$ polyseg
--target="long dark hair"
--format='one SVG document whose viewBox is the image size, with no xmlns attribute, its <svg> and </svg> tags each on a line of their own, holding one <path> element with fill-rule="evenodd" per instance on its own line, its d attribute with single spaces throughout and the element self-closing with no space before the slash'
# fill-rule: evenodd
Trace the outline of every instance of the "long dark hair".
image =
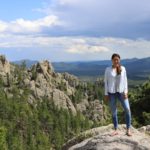
<svg viewBox="0 0 150 150">
<path fill-rule="evenodd" d="M 120 75 L 121 73 L 121 64 L 118 64 L 120 65 L 116 68 L 117 72 L 117 75 Z M 120 55 L 116 53 L 114 53 L 111 58 L 112 60 L 116 57 L 119 57 L 117 58 L 121 59 Z"/>
</svg>

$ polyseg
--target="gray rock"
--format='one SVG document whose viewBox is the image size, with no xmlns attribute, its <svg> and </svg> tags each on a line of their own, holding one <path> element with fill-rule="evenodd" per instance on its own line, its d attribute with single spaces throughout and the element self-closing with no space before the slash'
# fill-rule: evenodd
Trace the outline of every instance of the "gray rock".
<svg viewBox="0 0 150 150">
<path fill-rule="evenodd" d="M 104 111 L 103 106 L 98 99 L 93 100 L 95 101 L 91 101 L 89 107 L 90 105 L 89 111 L 90 109 L 90 113 L 88 114 L 92 115 L 89 117 L 93 120 L 98 121 L 102 121 L 104 119 L 105 115 Z"/>
<path fill-rule="evenodd" d="M 79 85 L 79 79 L 77 77 L 66 72 L 64 73 L 62 73 L 63 78 L 67 81 L 68 81 L 69 85 L 73 87 L 77 87 L 75 86 Z"/>
<path fill-rule="evenodd" d="M 148 126 L 144 126 L 138 129 L 141 133 L 142 132 L 146 133 L 150 135 L 150 125 L 146 125 Z"/>
<path fill-rule="evenodd" d="M 10 72 L 10 63 L 6 60 L 5 56 L 1 55 L 0 56 L 0 76 L 3 82 L 4 86 L 9 86 Z"/>
<path fill-rule="evenodd" d="M 6 60 L 5 56 L 1 55 L 0 56 L 0 74 L 2 75 L 6 75 L 7 73 L 10 74 L 10 63 Z"/>
<path fill-rule="evenodd" d="M 89 103 L 87 99 L 82 99 L 80 103 L 77 104 L 77 110 L 80 110 L 78 111 L 83 112 L 87 110 L 87 107 L 89 107 Z"/>
<path fill-rule="evenodd" d="M 32 68 L 25 69 L 27 68 L 19 68 L 15 65 L 11 64 L 6 60 L 5 56 L 0 56 L 0 76 L 6 89 L 6 93 L 7 97 L 11 98 L 13 95 L 12 91 L 13 87 L 20 89 L 19 97 L 20 96 L 21 97 L 24 92 L 24 89 L 28 89 L 28 93 L 27 100 L 29 104 L 34 105 L 39 101 L 44 101 L 42 100 L 47 99 L 54 102 L 54 104 L 58 106 L 58 108 L 63 108 L 71 111 L 75 116 L 78 110 L 79 111 L 92 120 L 100 121 L 102 119 L 103 115 L 104 114 L 101 114 L 103 111 L 102 105 L 99 102 L 99 100 L 94 100 L 95 101 L 89 103 L 88 101 L 89 97 L 85 90 L 84 97 L 78 101 L 82 101 L 79 104 L 73 103 L 71 99 L 75 96 L 75 93 L 78 87 L 78 85 L 84 87 L 82 88 L 86 88 L 87 84 L 86 82 L 81 82 L 77 77 L 66 72 L 64 73 L 58 73 L 54 72 L 54 69 L 51 63 L 47 60 L 39 62 L 31 67 Z M 18 69 L 22 69 L 21 73 Z M 92 97 L 91 100 L 93 100 L 94 99 Z"/>
<path fill-rule="evenodd" d="M 114 136 L 109 135 L 113 132 L 113 125 L 111 124 L 109 125 L 91 129 L 84 132 L 79 135 L 79 136 L 72 139 L 65 144 L 64 145 L 62 149 L 65 150 L 150 150 L 150 136 L 142 132 L 140 132 L 136 129 L 133 127 L 131 127 L 132 136 L 128 136 L 124 133 L 126 133 L 126 128 L 125 124 L 121 125 L 119 125 L 119 134 Z"/>
<path fill-rule="evenodd" d="M 92 101 L 89 102 L 87 99 L 89 98 L 85 98 L 83 99 L 82 99 L 80 103 L 76 104 L 76 109 L 81 112 L 88 118 L 91 120 L 95 121 L 102 122 L 104 121 L 106 116 L 105 111 L 105 109 L 104 109 L 102 104 L 101 104 L 100 100 L 96 99 Z"/>
<path fill-rule="evenodd" d="M 70 110 L 74 113 L 72 114 L 76 114 L 76 110 L 69 97 L 65 94 L 63 94 L 65 93 L 57 89 L 54 89 L 52 93 L 53 95 L 53 100 L 55 105 L 59 107 L 58 108 L 62 107 L 63 108 Z"/>
</svg>

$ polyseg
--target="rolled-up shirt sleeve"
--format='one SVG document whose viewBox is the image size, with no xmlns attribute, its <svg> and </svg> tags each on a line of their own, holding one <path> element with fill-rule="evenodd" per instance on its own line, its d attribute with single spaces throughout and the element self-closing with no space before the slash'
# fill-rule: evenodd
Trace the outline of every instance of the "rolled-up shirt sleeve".
<svg viewBox="0 0 150 150">
<path fill-rule="evenodd" d="M 105 95 L 108 95 L 108 78 L 107 67 L 105 70 L 104 79 L 105 91 Z"/>
<path fill-rule="evenodd" d="M 126 70 L 125 68 L 124 73 L 124 85 L 125 83 L 124 88 L 124 93 L 127 94 L 128 92 L 128 83 Z"/>
</svg>

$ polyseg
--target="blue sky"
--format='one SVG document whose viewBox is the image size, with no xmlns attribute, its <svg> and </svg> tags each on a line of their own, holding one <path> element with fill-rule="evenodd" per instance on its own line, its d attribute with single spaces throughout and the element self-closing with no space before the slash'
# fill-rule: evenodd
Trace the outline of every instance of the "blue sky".
<svg viewBox="0 0 150 150">
<path fill-rule="evenodd" d="M 25 0 L 27 1 L 13 0 L 11 4 L 10 1 L 6 0 L 1 2 L 0 9 L 0 53 L 6 55 L 9 60 L 31 59 L 38 60 L 47 59 L 51 61 L 67 61 L 90 60 L 97 60 L 110 59 L 112 53 L 117 52 L 124 58 L 131 58 L 136 57 L 141 58 L 150 56 L 150 0 L 83 0 Z"/>
<path fill-rule="evenodd" d="M 32 19 L 36 19 L 41 16 L 43 16 L 42 14 L 34 12 L 33 9 L 36 8 L 41 7 L 43 0 L 28 0 L 24 1 L 16 0 L 11 1 L 9 0 L 4 0 L 6 1 L 1 1 L 0 10 L 0 19 L 6 21 L 14 20 L 18 18 Z"/>
</svg>

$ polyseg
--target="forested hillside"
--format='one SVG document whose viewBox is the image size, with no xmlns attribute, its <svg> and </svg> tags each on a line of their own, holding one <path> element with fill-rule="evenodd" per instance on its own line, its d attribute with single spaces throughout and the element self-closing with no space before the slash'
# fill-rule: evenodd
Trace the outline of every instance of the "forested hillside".
<svg viewBox="0 0 150 150">
<path fill-rule="evenodd" d="M 82 82 L 76 77 L 67 73 L 56 73 L 53 68 L 51 64 L 47 61 L 39 62 L 32 67 L 27 70 L 25 63 L 23 63 L 20 65 L 15 65 L 8 62 L 4 56 L 0 56 L 0 148 L 3 150 L 47 150 L 51 148 L 59 150 L 64 142 L 73 137 L 80 132 L 96 126 L 100 126 L 102 124 L 106 124 L 109 119 L 107 115 L 107 109 L 103 104 L 102 98 L 103 96 L 103 83 L 101 79 L 97 80 L 97 82 L 93 83 L 87 82 L 89 83 Z"/>
<path fill-rule="evenodd" d="M 149 125 L 150 123 L 150 78 L 149 80 L 143 83 L 142 85 L 138 86 L 137 87 L 133 92 L 132 91 L 130 95 L 131 103 L 131 107 L 133 118 L 133 124 L 138 127 L 141 126 L 145 125 Z"/>
</svg>

